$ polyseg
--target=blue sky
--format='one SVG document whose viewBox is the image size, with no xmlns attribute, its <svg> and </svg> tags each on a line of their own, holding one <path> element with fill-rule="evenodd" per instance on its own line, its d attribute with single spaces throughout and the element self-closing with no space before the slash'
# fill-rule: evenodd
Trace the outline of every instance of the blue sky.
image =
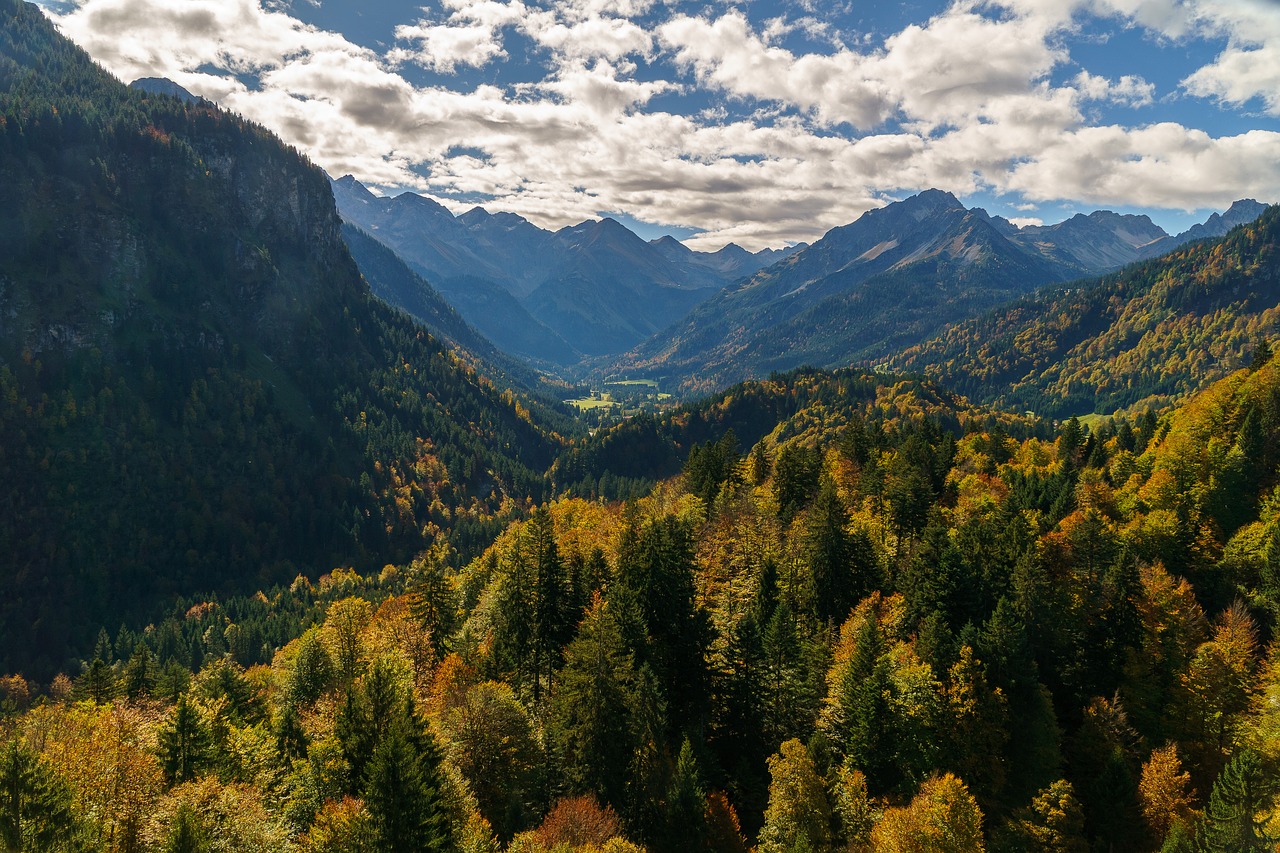
<svg viewBox="0 0 1280 853">
<path fill-rule="evenodd" d="M 655 0 L 451 0 L 360 2 L 345 0 L 47 0 L 42 4 L 65 32 L 122 79 L 162 75 L 270 127 L 336 177 L 350 173 L 379 192 L 421 191 L 460 212 L 474 205 L 516 212 L 547 228 L 611 214 L 650 237 L 669 232 L 704 250 L 734 241 L 753 249 L 813 239 L 869 209 L 933 186 L 1016 221 L 1051 222 L 1098 208 L 1144 213 L 1175 232 L 1242 197 L 1280 201 L 1280 0 L 985 0 L 674 2 Z"/>
</svg>

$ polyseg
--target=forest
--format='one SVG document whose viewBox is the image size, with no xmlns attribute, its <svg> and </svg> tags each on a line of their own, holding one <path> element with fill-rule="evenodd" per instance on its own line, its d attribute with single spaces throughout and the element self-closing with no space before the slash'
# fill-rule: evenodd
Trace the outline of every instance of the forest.
<svg viewBox="0 0 1280 853">
<path fill-rule="evenodd" d="M 1231 375 L 1162 415 L 1079 422 L 1048 432 L 1027 419 L 954 409 L 945 418 L 916 382 L 886 380 L 868 397 L 846 382 L 841 393 L 816 394 L 747 448 L 729 426 L 641 498 L 618 502 L 564 496 L 512 524 L 479 556 L 454 569 L 444 543 L 406 564 L 366 576 L 341 570 L 244 598 L 181 601 L 165 620 L 101 633 L 82 672 L 61 674 L 44 686 L 15 675 L 3 681 L 6 748 L 1 768 L 10 850 L 1273 850 L 1279 835 L 1280 660 L 1272 649 L 1280 585 L 1280 366 L 1260 349 L 1252 367 Z M 838 377 L 805 373 L 802 384 L 842 388 Z"/>
</svg>

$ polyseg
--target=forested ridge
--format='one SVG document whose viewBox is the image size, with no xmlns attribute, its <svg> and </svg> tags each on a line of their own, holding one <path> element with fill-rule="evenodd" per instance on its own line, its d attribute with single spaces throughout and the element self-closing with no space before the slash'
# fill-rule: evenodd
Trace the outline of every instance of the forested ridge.
<svg viewBox="0 0 1280 853">
<path fill-rule="evenodd" d="M 1065 289 L 1049 289 L 944 330 L 934 338 L 883 361 L 892 369 L 922 373 L 980 402 L 1059 417 L 1163 406 L 1246 364 L 1257 340 L 1275 335 L 1280 300 L 1280 208 L 1272 206 L 1255 222 L 1236 227 L 1223 239 L 1196 243 L 1099 279 L 1078 282 Z"/>
<path fill-rule="evenodd" d="M 1279 598 L 1280 365 L 1261 358 L 1165 416 L 1063 424 L 1051 438 L 1021 419 L 926 414 L 909 382 L 865 400 L 845 389 L 784 418 L 749 448 L 728 431 L 696 446 L 680 474 L 629 503 L 563 497 L 537 509 L 459 571 L 435 552 L 369 577 L 346 571 L 246 599 L 186 601 L 155 626 L 104 632 L 83 671 L 40 686 L 12 677 L 4 683 L 12 766 L 40 767 L 50 782 L 23 795 L 39 806 L 26 831 L 70 832 L 90 849 L 497 850 L 592 849 L 707 850 L 1271 850 L 1280 831 L 1275 768 L 1280 756 L 1280 667 L 1271 644 Z M 393 840 L 404 814 L 417 815 L 412 843 Z M 187 833 L 214 846 L 180 848 Z"/>
</svg>

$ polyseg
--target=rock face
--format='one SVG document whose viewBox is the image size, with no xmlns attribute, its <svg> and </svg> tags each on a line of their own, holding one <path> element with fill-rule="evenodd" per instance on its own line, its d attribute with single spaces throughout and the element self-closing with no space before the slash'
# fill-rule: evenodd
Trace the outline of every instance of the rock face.
<svg viewBox="0 0 1280 853">
<path fill-rule="evenodd" d="M 1046 283 L 1072 277 L 1074 271 L 1008 239 L 1008 223 L 965 208 L 951 193 L 932 190 L 863 215 L 857 222 L 833 229 L 812 245 L 716 295 L 672 328 L 623 357 L 617 367 L 680 379 L 683 388 L 703 390 L 802 365 L 844 364 L 912 343 L 948 321 L 968 316 Z"/>
<path fill-rule="evenodd" d="M 638 343 L 673 322 L 727 284 L 754 272 L 788 254 L 769 250 L 754 254 L 732 245 L 714 253 L 696 253 L 669 237 L 647 243 L 613 218 L 584 222 L 551 233 L 512 213 L 490 213 L 479 206 L 456 217 L 434 200 L 410 193 L 379 199 L 350 175 L 334 181 L 334 191 L 342 216 L 394 250 L 456 307 L 462 315 L 506 351 L 559 365 L 570 364 L 584 357 L 615 353 Z"/>
</svg>

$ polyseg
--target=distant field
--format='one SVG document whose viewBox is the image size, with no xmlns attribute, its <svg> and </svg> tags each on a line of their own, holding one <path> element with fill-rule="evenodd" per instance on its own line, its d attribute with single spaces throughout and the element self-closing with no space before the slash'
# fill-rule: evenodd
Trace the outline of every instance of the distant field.
<svg viewBox="0 0 1280 853">
<path fill-rule="evenodd" d="M 653 388 L 658 388 L 658 383 L 654 380 L 643 379 L 639 380 L 609 381 L 604 383 L 605 386 L 647 386 Z"/>
<path fill-rule="evenodd" d="M 565 400 L 567 404 L 572 405 L 583 411 L 594 409 L 619 406 L 620 404 L 614 401 L 591 398 Z"/>
</svg>

